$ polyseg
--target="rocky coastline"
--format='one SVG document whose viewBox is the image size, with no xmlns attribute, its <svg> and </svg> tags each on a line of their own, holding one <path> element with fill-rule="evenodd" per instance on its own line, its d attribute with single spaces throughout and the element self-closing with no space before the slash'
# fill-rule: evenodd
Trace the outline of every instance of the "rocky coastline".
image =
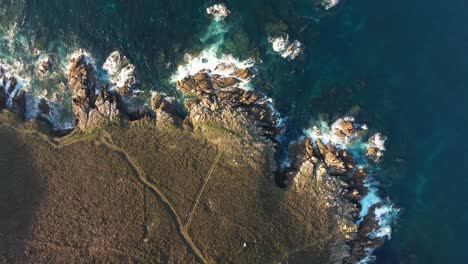
<svg viewBox="0 0 468 264">
<path fill-rule="evenodd" d="M 22 89 L 18 76 L 10 76 L 4 67 L 0 68 L 0 109 L 9 109 L 27 122 L 26 112 L 36 113 L 35 119 L 49 125 L 52 136 L 64 136 L 75 130 L 86 131 L 103 125 L 110 122 L 133 121 L 142 119 L 155 120 L 159 123 L 194 129 L 198 124 L 213 123 L 230 131 L 234 131 L 270 147 L 272 151 L 277 151 L 278 136 L 284 129 L 281 119 L 270 99 L 259 92 L 246 90 L 240 87 L 242 83 L 250 80 L 253 75 L 253 68 L 240 68 L 233 64 L 219 63 L 214 70 L 204 69 L 176 81 L 177 89 L 185 96 L 183 102 L 159 92 L 152 92 L 150 107 L 137 96 L 134 68 L 118 50 L 110 55 L 105 65 L 110 78 L 104 81 L 99 79 L 97 67 L 86 54 L 80 53 L 71 56 L 67 71 L 68 87 L 73 93 L 71 101 L 75 123 L 71 127 L 57 125 L 59 104 L 43 98 L 31 98 L 27 91 Z M 382 205 L 374 204 L 364 216 L 360 216 L 361 202 L 368 192 L 365 181 L 368 176 L 366 168 L 358 166 L 354 156 L 344 148 L 339 148 L 331 142 L 325 142 L 318 137 L 304 136 L 291 144 L 289 152 L 291 160 L 288 166 L 281 166 L 277 160 L 272 167 L 271 173 L 283 183 L 283 187 L 308 192 L 312 179 L 325 183 L 326 188 L 319 190 L 329 207 L 336 211 L 334 218 L 336 225 L 336 244 L 331 248 L 333 263 L 356 263 L 363 260 L 385 240 L 381 237 L 369 235 L 380 228 L 374 212 Z M 334 136 L 343 140 L 358 134 L 364 129 L 352 120 L 347 119 L 334 123 Z M 383 154 L 379 143 L 383 136 L 377 134 L 369 139 L 366 155 L 374 162 L 378 162 Z M 49 60 L 39 64 L 38 72 L 46 74 L 50 65 Z M 221 71 L 227 74 L 217 74 Z"/>
</svg>

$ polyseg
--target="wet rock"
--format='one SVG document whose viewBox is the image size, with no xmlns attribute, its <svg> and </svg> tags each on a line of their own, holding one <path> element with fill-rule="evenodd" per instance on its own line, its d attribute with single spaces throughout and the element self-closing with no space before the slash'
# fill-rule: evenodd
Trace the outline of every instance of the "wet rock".
<svg viewBox="0 0 468 264">
<path fill-rule="evenodd" d="M 272 140 L 277 136 L 281 129 L 278 125 L 279 121 L 271 103 L 265 96 L 255 92 L 242 89 L 236 86 L 242 81 L 240 79 L 232 76 L 222 76 L 201 71 L 193 75 L 188 76 L 181 80 L 177 81 L 177 88 L 187 95 L 195 95 L 199 97 L 199 100 L 193 100 L 186 104 L 189 120 L 197 122 L 215 122 L 235 131 L 248 129 L 248 131 L 262 135 Z M 250 70 L 246 69 L 237 69 L 234 74 L 236 74 L 243 78 L 250 78 Z M 226 65 L 218 65 L 217 68 L 222 67 L 229 67 Z"/>
<path fill-rule="evenodd" d="M 207 14 L 212 16 L 216 19 L 218 20 L 222 20 L 231 14 L 230 13 L 230 12 L 226 5 L 223 3 L 219 3 L 221 4 L 216 4 L 207 8 L 206 10 Z"/>
<path fill-rule="evenodd" d="M 331 144 L 324 145 L 321 140 L 316 140 L 316 143 L 319 151 L 323 158 L 324 163 L 327 165 L 329 174 L 332 175 L 337 175 L 342 176 L 346 174 L 348 172 L 347 167 L 344 162 L 341 158 L 338 151 L 337 151 L 335 147 Z"/>
<path fill-rule="evenodd" d="M 187 77 L 182 80 L 177 81 L 177 87 L 181 90 L 186 94 L 191 95 L 199 95 L 203 96 L 203 94 L 211 94 L 213 91 L 213 86 L 212 81 L 208 74 L 203 72 L 199 72 L 192 76 Z"/>
<path fill-rule="evenodd" d="M 114 120 L 119 114 L 119 110 L 117 109 L 118 101 L 116 95 L 110 92 L 109 91 L 107 86 L 100 90 L 97 90 L 97 83 L 94 65 L 89 60 L 84 54 L 71 60 L 68 77 L 69 79 L 69 84 L 73 91 L 73 96 L 72 100 L 73 104 L 73 111 L 76 117 L 76 124 L 80 129 L 85 130 L 90 127 L 94 127 L 100 124 Z"/>
<path fill-rule="evenodd" d="M 43 79 L 50 75 L 50 73 L 52 70 L 53 65 L 53 61 L 51 57 L 49 56 L 45 56 L 41 58 L 40 58 L 37 63 L 35 69 L 35 74 L 40 78 L 38 79 Z"/>
<path fill-rule="evenodd" d="M 217 77 L 212 77 L 213 83 L 213 87 L 216 89 L 221 89 L 229 87 L 234 85 L 240 82 L 241 81 L 236 78 L 232 77 L 221 77 L 215 76 Z"/>
<path fill-rule="evenodd" d="M 380 246 L 383 242 L 383 239 L 379 237 L 374 237 L 370 236 L 371 233 L 379 228 L 378 223 L 375 218 L 375 212 L 376 208 L 380 206 L 379 204 L 373 206 L 369 209 L 369 213 L 365 216 L 358 229 L 357 238 L 350 242 L 351 248 L 351 256 L 345 259 L 344 259 L 343 263 L 356 263 L 365 258 L 368 254 L 368 250 L 373 250 Z"/>
<path fill-rule="evenodd" d="M 21 119 L 25 119 L 26 107 L 26 92 L 23 90 L 21 90 L 17 92 L 12 101 L 12 109 Z"/>
<path fill-rule="evenodd" d="M 344 117 L 346 118 L 341 118 L 334 122 L 332 126 L 332 131 L 334 135 L 342 140 L 347 140 L 351 139 L 356 138 L 362 134 L 360 133 L 367 129 L 367 126 L 356 123 L 354 118 L 352 117 Z"/>
<path fill-rule="evenodd" d="M 117 106 L 118 106 L 118 97 L 115 93 L 109 92 L 109 90 L 105 86 L 100 92 L 97 97 L 95 104 L 96 111 L 101 115 L 105 117 L 105 119 L 112 121 L 118 119 L 120 115 L 120 111 Z"/>
<path fill-rule="evenodd" d="M 49 105 L 46 99 L 42 98 L 39 103 L 38 106 L 39 111 L 41 115 L 50 115 L 51 110 Z"/>
<path fill-rule="evenodd" d="M 287 33 L 283 33 L 273 37 L 269 37 L 268 40 L 271 44 L 274 51 L 279 54 L 282 58 L 293 60 L 302 54 L 304 49 L 303 44 L 297 40 L 295 40 L 291 42 L 289 39 L 289 35 Z"/>
<path fill-rule="evenodd" d="M 15 90 L 17 88 L 18 82 L 16 78 L 17 77 L 10 77 L 8 81 L 9 84 L 8 87 L 7 91 L 11 96 L 12 94 Z"/>
<path fill-rule="evenodd" d="M 185 116 L 182 110 L 182 108 L 178 103 L 174 97 L 168 97 L 166 94 L 158 92 L 153 92 L 151 100 L 151 107 L 155 113 L 157 122 L 168 123 L 175 125 L 177 124 L 181 124 Z"/>
<path fill-rule="evenodd" d="M 96 98 L 97 83 L 94 66 L 84 54 L 80 56 L 72 59 L 70 63 L 71 64 L 70 69 L 68 75 L 68 81 L 71 88 L 73 92 L 74 97 L 87 104 L 85 105 L 83 104 L 84 107 L 88 108 L 92 106 Z"/>
<path fill-rule="evenodd" d="M 42 97 L 37 104 L 37 108 L 38 112 L 34 118 L 43 122 L 47 124 L 49 128 L 49 133 L 55 136 L 61 137 L 66 135 L 73 131 L 75 127 L 73 120 L 74 117 L 64 116 L 64 106 L 60 103 L 52 102 Z M 37 102 L 35 98 L 30 98 L 32 102 Z M 30 113 L 35 113 L 33 108 Z"/>
<path fill-rule="evenodd" d="M 238 69 L 231 74 L 231 76 L 234 76 L 240 79 L 245 81 L 251 79 L 252 75 L 252 73 L 250 69 L 246 68 L 247 69 Z"/>
<path fill-rule="evenodd" d="M 5 109 L 6 107 L 7 96 L 5 92 L 4 88 L 0 83 L 0 110 Z"/>
<path fill-rule="evenodd" d="M 385 149 L 385 143 L 386 137 L 379 133 L 378 133 L 373 136 L 369 138 L 367 145 L 368 145 L 367 150 L 367 154 L 366 152 L 367 157 L 377 163 L 381 161 L 383 157 Z"/>
</svg>

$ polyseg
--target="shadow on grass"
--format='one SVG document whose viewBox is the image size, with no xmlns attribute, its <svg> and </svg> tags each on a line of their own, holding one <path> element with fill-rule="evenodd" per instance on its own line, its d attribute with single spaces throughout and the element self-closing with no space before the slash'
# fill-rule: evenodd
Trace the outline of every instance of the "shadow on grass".
<svg viewBox="0 0 468 264">
<path fill-rule="evenodd" d="M 28 150 L 18 136 L 17 132 L 5 127 L 0 126 L 0 263 L 7 258 L 13 261 L 21 259 L 24 253 L 24 240 L 28 239 L 28 235 L 34 213 L 39 201 L 40 197 L 39 179 L 34 171 L 31 158 Z"/>
</svg>

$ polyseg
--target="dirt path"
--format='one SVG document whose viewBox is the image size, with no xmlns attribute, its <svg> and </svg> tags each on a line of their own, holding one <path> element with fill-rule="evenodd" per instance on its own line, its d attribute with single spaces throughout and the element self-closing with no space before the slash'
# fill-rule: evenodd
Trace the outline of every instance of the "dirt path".
<svg viewBox="0 0 468 264">
<path fill-rule="evenodd" d="M 195 200 L 193 205 L 187 216 L 187 219 L 185 223 L 185 228 L 188 229 L 191 223 L 192 217 L 201 198 L 204 191 L 213 172 L 215 167 L 219 160 L 222 155 L 222 151 L 219 151 L 217 155 L 213 161 L 208 172 L 203 184 L 199 190 L 197 194 L 196 200 Z"/>
<path fill-rule="evenodd" d="M 170 202 L 168 198 L 161 192 L 157 186 L 148 181 L 144 173 L 136 164 L 127 152 L 114 144 L 111 137 L 109 133 L 105 132 L 104 133 L 103 137 L 98 141 L 108 148 L 117 152 L 123 155 L 136 174 L 140 182 L 156 194 L 163 204 L 169 210 L 173 217 L 175 223 L 181 235 L 193 253 L 201 263 L 208 263 L 203 256 L 200 250 L 196 246 L 191 239 L 177 212 L 174 207 Z"/>
<path fill-rule="evenodd" d="M 112 150 L 121 154 L 126 160 L 136 175 L 139 181 L 157 195 L 163 204 L 170 212 L 180 234 L 192 252 L 201 263 L 208 263 L 200 251 L 193 242 L 188 234 L 186 229 L 182 221 L 174 207 L 166 196 L 161 192 L 157 186 L 148 181 L 144 173 L 136 164 L 128 153 L 114 144 L 111 136 L 108 132 L 103 130 L 102 133 L 85 135 L 80 137 L 75 137 L 75 132 L 63 138 L 55 140 L 37 131 L 24 129 L 25 128 L 19 128 L 9 124 L 1 122 L 0 125 L 23 133 L 36 135 L 56 149 L 60 149 L 82 141 L 89 141 L 93 140 Z M 212 168 L 210 168 L 209 175 L 211 174 Z"/>
</svg>

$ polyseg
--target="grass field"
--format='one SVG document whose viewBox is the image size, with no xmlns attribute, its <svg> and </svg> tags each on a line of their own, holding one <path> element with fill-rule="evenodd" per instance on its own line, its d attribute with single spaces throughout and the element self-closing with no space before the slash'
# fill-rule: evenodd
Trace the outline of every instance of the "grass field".
<svg viewBox="0 0 468 264">
<path fill-rule="evenodd" d="M 296 188 L 285 190 L 275 186 L 271 171 L 272 149 L 254 140 L 243 138 L 211 125 L 207 126 L 209 131 L 195 132 L 173 127 L 157 127 L 150 121 L 140 121 L 107 127 L 86 133 L 76 133 L 61 139 L 51 138 L 41 132 L 40 125 L 31 123 L 23 124 L 4 111 L 0 116 L 0 262 L 25 263 L 222 263 L 276 263 L 287 257 L 294 261 L 296 254 L 307 256 L 298 258 L 324 263 L 328 260 L 328 247 L 332 241 L 331 232 L 333 224 L 328 215 L 329 211 L 315 192 L 304 192 Z"/>
</svg>

